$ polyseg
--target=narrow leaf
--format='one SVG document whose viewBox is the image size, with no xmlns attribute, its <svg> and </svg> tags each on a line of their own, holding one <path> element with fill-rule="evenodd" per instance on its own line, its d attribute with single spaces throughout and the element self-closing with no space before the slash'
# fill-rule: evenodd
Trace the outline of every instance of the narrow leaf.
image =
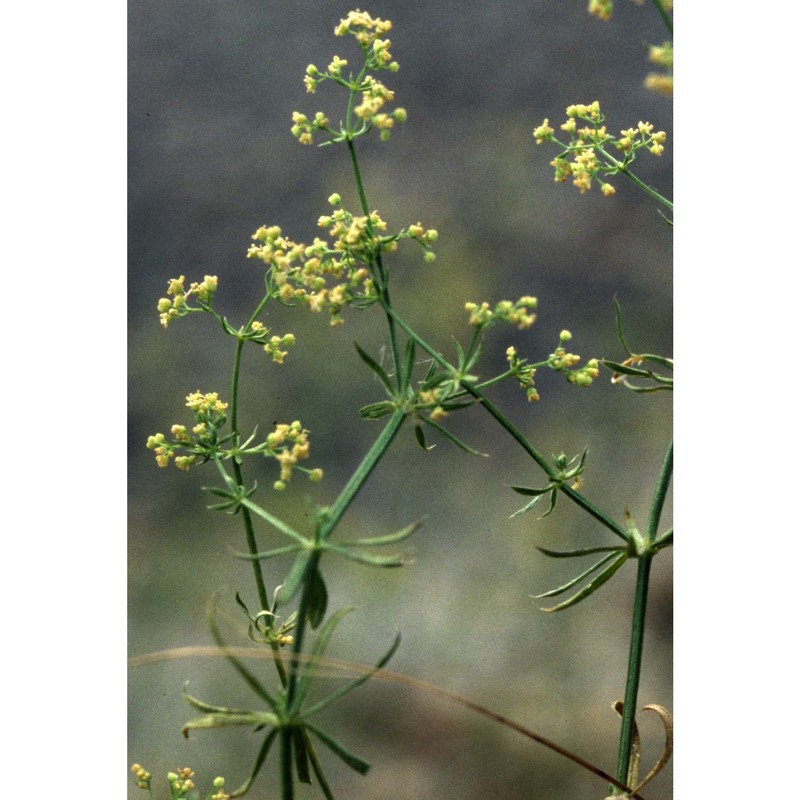
<svg viewBox="0 0 800 800">
<path fill-rule="evenodd" d="M 310 555 L 310 551 L 306 550 L 298 555 L 293 564 L 280 590 L 280 601 L 283 606 L 290 601 L 296 594 L 301 585 Z"/>
<path fill-rule="evenodd" d="M 576 594 L 562 603 L 552 608 L 542 608 L 543 611 L 553 612 L 565 609 L 581 601 L 598 589 L 613 576 L 616 571 L 624 564 L 627 559 L 627 554 L 621 553 L 616 556 L 616 560 L 611 563 L 607 568 Z"/>
<path fill-rule="evenodd" d="M 401 529 L 390 534 L 374 537 L 367 537 L 354 540 L 343 541 L 339 543 L 343 546 L 378 546 L 393 543 L 404 540 L 414 532 L 422 525 L 424 520 L 420 519 Z"/>
<path fill-rule="evenodd" d="M 248 553 L 237 551 L 232 551 L 232 554 L 236 557 L 243 560 L 258 561 L 263 560 L 290 553 L 299 551 L 305 549 L 299 545 L 287 545 L 266 551 L 255 553 Z"/>
<path fill-rule="evenodd" d="M 198 699 L 187 693 L 184 686 L 183 696 L 186 702 L 195 708 L 207 714 L 231 714 L 244 715 L 252 712 L 248 709 L 237 709 L 212 705 Z"/>
<path fill-rule="evenodd" d="M 533 597 L 537 599 L 556 596 L 565 592 L 602 567 L 618 555 L 615 553 L 609 553 L 589 568 L 574 578 L 569 580 L 566 584 Z"/>
<path fill-rule="evenodd" d="M 327 609 L 328 599 L 328 594 L 326 586 L 319 569 L 315 569 L 313 573 L 309 578 L 310 582 L 308 598 L 307 612 L 310 625 L 314 630 L 318 627 L 325 615 Z"/>
<path fill-rule="evenodd" d="M 515 486 L 509 487 L 514 491 L 520 494 L 527 496 L 535 496 L 537 497 L 551 491 L 553 487 L 549 486 L 542 489 L 538 489 Z"/>
<path fill-rule="evenodd" d="M 395 407 L 393 403 L 389 401 L 380 401 L 375 403 L 364 406 L 359 411 L 359 416 L 363 419 L 378 419 L 391 413 L 392 413 Z"/>
<path fill-rule="evenodd" d="M 306 710 L 304 714 L 304 718 L 308 718 L 342 697 L 368 680 L 373 674 L 384 666 L 389 661 L 396 651 L 400 643 L 400 634 L 398 634 L 390 648 L 371 670 L 361 675 L 349 682 L 340 689 L 327 696 Z"/>
<path fill-rule="evenodd" d="M 566 558 L 575 557 L 604 552 L 621 552 L 626 549 L 624 546 L 611 546 L 586 548 L 570 551 L 554 551 L 536 545 L 536 549 L 548 556 L 555 558 Z"/>
<path fill-rule="evenodd" d="M 386 389 L 390 396 L 394 396 L 395 388 L 392 384 L 388 375 L 383 368 L 356 343 L 354 343 L 358 354 L 365 363 L 377 376 Z"/>
<path fill-rule="evenodd" d="M 429 448 L 426 444 L 423 428 L 419 424 L 415 424 L 413 429 L 416 440 L 419 445 L 422 449 L 427 451 L 432 449 L 436 446 L 432 444 Z"/>
<path fill-rule="evenodd" d="M 297 690 L 293 704 L 293 709 L 298 709 L 303 703 L 313 681 L 315 670 L 314 666 L 315 660 L 323 656 L 327 649 L 330 640 L 337 626 L 346 615 L 353 611 L 353 608 L 343 608 L 334 613 L 325 623 L 317 636 L 311 652 L 312 658 L 309 666 L 298 683 Z"/>
<path fill-rule="evenodd" d="M 614 297 L 615 313 L 615 324 L 617 337 L 625 352 L 631 357 L 633 354 L 626 344 L 622 328 L 621 307 L 616 296 Z"/>
<path fill-rule="evenodd" d="M 402 554 L 389 555 L 385 556 L 362 553 L 356 550 L 336 544 L 328 543 L 325 548 L 344 557 L 357 562 L 373 566 L 384 567 L 388 568 L 405 566 L 409 564 L 410 560 L 406 555 Z"/>
<path fill-rule="evenodd" d="M 228 651 L 223 640 L 216 622 L 216 595 L 209 604 L 209 608 L 207 616 L 210 630 L 213 639 L 223 652 L 227 659 L 255 693 L 265 701 L 276 714 L 278 711 L 278 703 L 263 686 L 260 682 L 242 663 L 239 659 Z"/>
<path fill-rule="evenodd" d="M 298 542 L 304 545 L 306 544 L 306 539 L 287 524 L 278 518 L 274 516 L 247 498 L 244 498 L 239 502 L 253 513 L 260 517 L 281 532 Z"/>
<path fill-rule="evenodd" d="M 468 446 L 440 425 L 427 417 L 422 418 L 424 422 L 432 427 L 443 435 L 459 448 L 468 453 L 477 456 L 488 457 L 488 454 L 480 452 Z"/>
<path fill-rule="evenodd" d="M 277 725 L 279 721 L 277 716 L 268 712 L 255 712 L 251 711 L 242 713 L 229 713 L 209 714 L 186 722 L 182 728 L 183 735 L 188 739 L 190 730 L 197 730 L 236 726 Z"/>
<path fill-rule="evenodd" d="M 414 366 L 415 352 L 415 343 L 413 339 L 409 339 L 406 346 L 405 359 L 403 372 L 401 376 L 401 384 L 400 388 L 401 392 L 401 396 L 405 396 L 407 390 L 409 386 Z"/>
<path fill-rule="evenodd" d="M 338 756 L 349 766 L 360 774 L 364 775 L 370 770 L 370 764 L 364 760 L 356 756 L 350 752 L 339 743 L 314 725 L 306 722 L 306 727 L 324 744 L 334 753 Z"/>
<path fill-rule="evenodd" d="M 266 759 L 272 744 L 276 737 L 279 729 L 274 727 L 267 735 L 260 749 L 250 775 L 244 784 L 230 794 L 231 798 L 239 797 L 247 793 L 258 774 Z"/>
<path fill-rule="evenodd" d="M 295 756 L 295 761 L 298 779 L 301 783 L 310 784 L 311 780 L 308 755 L 306 744 L 302 729 L 295 727 L 292 731 L 292 739 Z"/>
</svg>

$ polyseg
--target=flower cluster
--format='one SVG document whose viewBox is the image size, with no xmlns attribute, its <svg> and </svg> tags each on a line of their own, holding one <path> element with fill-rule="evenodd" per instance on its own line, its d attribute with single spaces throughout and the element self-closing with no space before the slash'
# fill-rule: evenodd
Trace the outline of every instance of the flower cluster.
<svg viewBox="0 0 800 800">
<path fill-rule="evenodd" d="M 185 425 L 176 424 L 171 427 L 172 442 L 162 432 L 148 437 L 147 447 L 154 451 L 157 464 L 162 468 L 167 467 L 173 458 L 178 469 L 187 470 L 197 461 L 198 457 L 215 452 L 218 444 L 218 431 L 225 425 L 228 404 L 220 401 L 217 392 L 204 394 L 197 390 L 186 397 L 186 406 L 193 411 L 196 423 L 191 430 L 191 434 Z M 181 451 L 186 451 L 186 455 L 176 455 Z"/>
<path fill-rule="evenodd" d="M 512 346 L 507 349 L 506 354 L 510 369 L 512 374 L 517 380 L 521 388 L 524 389 L 529 402 L 539 401 L 540 397 L 534 383 L 534 378 L 536 371 L 536 367 L 527 363 L 527 359 L 520 358 L 515 348 Z"/>
<path fill-rule="evenodd" d="M 185 276 L 181 275 L 178 279 L 171 279 L 168 283 L 167 293 L 169 297 L 161 298 L 158 302 L 161 323 L 165 328 L 175 318 L 184 316 L 193 311 L 206 310 L 210 305 L 217 288 L 218 280 L 216 276 L 205 276 L 203 281 L 199 283 L 191 283 L 189 290 L 184 289 Z M 188 305 L 189 296 L 194 296 L 200 303 L 200 308 L 193 308 Z"/>
<path fill-rule="evenodd" d="M 161 432 L 147 438 L 147 447 L 153 450 L 159 467 L 167 467 L 172 459 L 180 470 L 187 470 L 199 459 L 238 457 L 247 454 L 260 454 L 276 460 L 280 466 L 280 479 L 275 484 L 276 489 L 284 489 L 299 461 L 307 459 L 310 454 L 309 431 L 304 429 L 298 420 L 290 424 L 276 423 L 275 428 L 261 444 L 252 445 L 254 435 L 244 442 L 237 445 L 232 434 L 221 436 L 220 432 L 226 421 L 226 411 L 228 404 L 220 400 L 216 392 L 204 394 L 197 390 L 186 397 L 186 406 L 194 413 L 195 425 L 189 430 L 186 425 L 176 424 L 170 428 L 171 440 Z M 301 468 L 314 483 L 320 481 L 323 476 L 322 470 Z"/>
<path fill-rule="evenodd" d="M 514 325 L 520 330 L 524 330 L 532 326 L 536 319 L 536 315 L 533 311 L 537 305 L 537 298 L 530 296 L 524 296 L 515 302 L 505 300 L 498 302 L 492 311 L 489 304 L 486 300 L 479 305 L 472 302 L 467 302 L 464 307 L 470 314 L 469 323 L 477 328 L 484 329 L 499 321 Z"/>
<path fill-rule="evenodd" d="M 622 130 L 619 138 L 609 133 L 598 100 L 589 105 L 580 104 L 570 105 L 566 110 L 567 120 L 559 127 L 570 136 L 569 142 L 562 142 L 555 138 L 555 132 L 547 119 L 532 132 L 537 144 L 544 142 L 553 142 L 563 147 L 563 152 L 549 163 L 555 168 L 554 182 L 564 182 L 569 177 L 582 194 L 591 188 L 593 180 L 599 180 L 603 195 L 610 196 L 616 192 L 615 187 L 601 179 L 624 171 L 635 159 L 637 151 L 645 149 L 657 157 L 663 153 L 667 134 L 662 131 L 654 132 L 652 123 L 640 121 L 636 128 Z M 622 160 L 616 158 L 607 151 L 611 146 L 623 153 Z M 578 120 L 589 123 L 578 128 Z"/>
<path fill-rule="evenodd" d="M 611 19 L 613 11 L 613 0 L 589 0 L 588 7 L 588 12 L 602 20 L 607 21 Z M 658 0 L 665 11 L 671 11 L 673 7 L 673 0 Z M 642 5 L 645 0 L 632 0 L 638 5 Z"/>
<path fill-rule="evenodd" d="M 303 428 L 300 422 L 296 420 L 290 424 L 280 423 L 276 424 L 274 431 L 267 436 L 265 444 L 265 455 L 271 455 L 277 460 L 281 467 L 280 478 L 274 485 L 275 490 L 283 490 L 292 476 L 293 470 L 299 461 L 307 459 L 310 454 L 309 432 Z M 324 476 L 321 469 L 307 471 L 312 481 L 317 482 Z"/>
<path fill-rule="evenodd" d="M 312 119 L 299 112 L 294 112 L 292 134 L 303 144 L 312 144 L 314 132 L 319 131 L 328 135 L 329 141 L 340 141 L 361 135 L 374 127 L 378 129 L 382 140 L 387 140 L 395 124 L 405 122 L 408 113 L 400 107 L 387 114 L 383 107 L 394 100 L 394 92 L 373 76 L 368 74 L 368 70 L 397 72 L 399 66 L 390 53 L 391 40 L 380 38 L 391 29 L 391 22 L 372 18 L 367 12 L 351 11 L 334 30 L 336 36 L 354 35 L 364 56 L 364 65 L 357 77 L 343 75 L 343 69 L 349 62 L 335 55 L 326 70 L 322 71 L 314 64 L 307 65 L 304 83 L 308 93 L 315 93 L 319 85 L 326 80 L 333 81 L 359 97 L 359 102 L 353 102 L 349 107 L 359 122 L 352 120 L 348 112 L 347 124 L 338 130 L 332 129 L 325 113 L 317 112 Z"/>
<path fill-rule="evenodd" d="M 280 349 L 283 347 L 289 348 L 294 346 L 296 342 L 296 337 L 291 333 L 284 334 L 283 336 L 273 335 L 270 336 L 270 329 L 259 321 L 253 321 L 250 327 L 249 339 L 258 343 L 263 343 L 263 348 L 271 357 L 274 362 L 281 365 L 289 351 Z"/>
<path fill-rule="evenodd" d="M 564 329 L 559 335 L 559 345 L 548 358 L 547 365 L 554 370 L 563 374 L 568 381 L 582 387 L 588 387 L 599 375 L 599 361 L 593 358 L 588 361 L 585 366 L 574 369 L 580 360 L 580 356 L 567 352 L 563 345 L 572 338 L 572 334 Z"/>
<path fill-rule="evenodd" d="M 196 776 L 190 768 L 186 767 L 178 770 L 178 772 L 171 772 L 167 775 L 173 800 L 183 797 L 190 791 L 196 787 L 192 779 Z"/>
<path fill-rule="evenodd" d="M 644 82 L 645 87 L 653 91 L 663 94 L 671 95 L 673 92 L 673 79 L 672 72 L 674 59 L 673 48 L 671 42 L 666 42 L 659 46 L 651 45 L 649 49 L 649 60 L 665 71 L 660 73 L 654 72 L 649 73 Z"/>
<path fill-rule="evenodd" d="M 169 783 L 171 800 L 177 800 L 188 796 L 195 788 L 194 778 L 196 774 L 189 767 L 179 768 L 176 772 L 168 772 L 167 779 Z M 137 786 L 151 793 L 151 774 L 142 768 L 140 764 L 136 763 L 132 767 L 132 771 L 137 779 Z M 230 800 L 230 795 L 224 791 L 224 777 L 216 777 L 212 785 L 217 791 L 210 796 L 210 800 Z"/>
<path fill-rule="evenodd" d="M 149 791 L 151 785 L 152 775 L 147 771 L 138 763 L 134 763 L 131 769 L 137 780 L 137 787 Z"/>
<path fill-rule="evenodd" d="M 260 227 L 252 237 L 256 243 L 250 246 L 246 257 L 262 260 L 270 269 L 270 278 L 279 300 L 287 304 L 302 303 L 317 313 L 326 310 L 331 314 L 331 325 L 342 324 L 342 309 L 352 303 L 362 308 L 379 300 L 371 269 L 384 252 L 393 252 L 401 239 L 413 239 L 423 248 L 425 261 L 430 262 L 436 257 L 429 247 L 438 237 L 436 230 L 424 228 L 419 222 L 395 234 L 386 234 L 387 224 L 376 211 L 364 216 L 353 215 L 341 206 L 341 197 L 336 193 L 328 199 L 335 211 L 319 218 L 318 225 L 328 233 L 332 241 L 326 241 L 318 237 L 309 246 L 284 237 L 279 226 Z"/>
</svg>

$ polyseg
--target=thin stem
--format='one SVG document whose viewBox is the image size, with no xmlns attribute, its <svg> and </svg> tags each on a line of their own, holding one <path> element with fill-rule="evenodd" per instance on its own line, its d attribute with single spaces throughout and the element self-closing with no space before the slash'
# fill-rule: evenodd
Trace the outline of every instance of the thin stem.
<svg viewBox="0 0 800 800">
<path fill-rule="evenodd" d="M 673 25 L 672 20 L 664 6 L 662 0 L 651 0 L 657 9 L 671 37 L 673 34 Z"/>
<path fill-rule="evenodd" d="M 237 447 L 240 439 L 238 425 L 238 401 L 241 358 L 244 340 L 238 339 L 235 353 L 231 394 L 231 428 L 234 435 Z M 269 609 L 269 600 L 261 564 L 258 560 L 252 560 L 252 567 L 262 610 Z M 251 515 L 247 508 L 242 507 L 241 511 L 248 549 L 251 555 L 258 553 L 258 549 Z M 240 487 L 244 485 L 241 467 L 235 456 L 232 461 L 235 480 Z"/>
<path fill-rule="evenodd" d="M 649 553 L 639 559 L 633 613 L 631 641 L 618 758 L 617 779 L 623 782 L 627 781 L 638 696 L 644 640 L 645 619 L 650 569 L 654 553 Z M 670 443 L 662 468 L 648 519 L 646 537 L 649 544 L 655 541 L 658 526 L 669 486 L 671 481 L 673 458 L 673 445 Z"/>
<path fill-rule="evenodd" d="M 478 388 L 462 383 L 462 388 L 476 399 L 485 409 L 533 459 L 551 480 L 557 479 L 557 473 L 545 458 L 513 424 Z M 619 537 L 627 542 L 627 533 L 624 527 L 613 520 L 579 493 L 564 484 L 560 489 L 567 497 L 585 510 L 599 522 Z M 453 367 L 438 352 L 422 339 L 415 332 L 392 308 L 384 306 L 401 329 L 434 359 L 441 366 L 453 372 Z"/>
<path fill-rule="evenodd" d="M 294 796 L 292 764 L 292 729 L 288 727 L 283 727 L 280 732 L 280 763 L 282 791 L 281 796 L 282 800 L 293 800 Z"/>
<path fill-rule="evenodd" d="M 369 227 L 371 228 L 369 221 L 370 212 L 354 146 L 352 139 L 347 137 L 346 141 L 350 156 L 352 169 L 363 214 L 367 217 Z M 401 367 L 401 360 L 394 321 L 387 311 L 387 320 L 393 361 L 398 388 L 402 385 L 403 377 L 400 373 Z M 381 256 L 379 253 L 375 263 L 380 281 L 380 288 L 385 308 L 391 308 L 388 284 L 388 276 L 384 268 Z"/>
<path fill-rule="evenodd" d="M 404 411 L 398 409 L 394 413 L 385 427 L 353 474 L 333 505 L 320 529 L 320 540 L 326 540 L 365 482 L 389 446 L 402 425 L 406 415 Z"/>
<path fill-rule="evenodd" d="M 639 688 L 644 640 L 645 619 L 652 554 L 639 558 L 633 613 L 631 639 L 622 722 L 619 745 L 618 764 L 616 774 L 617 780 L 623 783 L 627 782 Z"/>
<path fill-rule="evenodd" d="M 640 179 L 622 162 L 606 151 L 603 147 L 596 145 L 596 149 L 605 159 L 611 163 L 616 171 L 623 174 L 639 188 L 651 197 L 666 207 L 672 212 L 674 204 L 656 190 L 645 183 Z"/>
<path fill-rule="evenodd" d="M 405 412 L 397 409 L 339 495 L 315 534 L 316 541 L 320 543 L 325 541 L 333 530 L 375 467 L 390 445 L 405 419 Z M 314 575 L 317 569 L 322 553 L 321 548 L 312 552 L 305 568 L 302 591 L 298 609 L 297 623 L 294 633 L 293 654 L 301 654 L 307 622 L 307 612 Z M 287 708 L 291 709 L 296 690 L 297 678 L 297 663 L 295 659 L 290 666 L 290 673 L 287 688 Z"/>
</svg>

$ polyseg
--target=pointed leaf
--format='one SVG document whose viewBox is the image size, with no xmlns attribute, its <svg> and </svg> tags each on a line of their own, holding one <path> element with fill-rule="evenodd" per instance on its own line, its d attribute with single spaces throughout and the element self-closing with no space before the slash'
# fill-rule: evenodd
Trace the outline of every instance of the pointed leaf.
<svg viewBox="0 0 800 800">
<path fill-rule="evenodd" d="M 306 544 L 306 539 L 287 524 L 278 518 L 274 516 L 247 498 L 242 498 L 240 503 L 253 513 L 262 518 L 275 528 L 296 541 L 304 545 Z"/>
<path fill-rule="evenodd" d="M 314 725 L 306 722 L 306 728 L 315 734 L 315 736 L 333 752 L 338 756 L 349 766 L 360 774 L 364 775 L 370 770 L 370 764 L 364 760 L 356 756 L 350 752 L 339 743 Z"/>
<path fill-rule="evenodd" d="M 565 609 L 579 602 L 587 597 L 598 589 L 613 576 L 618 569 L 624 564 L 627 559 L 627 554 L 623 553 L 617 555 L 616 560 L 612 561 L 610 565 L 581 590 L 569 599 L 554 607 L 550 608 L 543 608 L 542 611 L 553 612 Z"/>
<path fill-rule="evenodd" d="M 343 608 L 334 613 L 325 623 L 317 636 L 311 652 L 312 658 L 309 666 L 299 681 L 292 709 L 298 709 L 303 703 L 313 681 L 315 670 L 315 660 L 323 656 L 335 629 L 344 617 L 355 609 L 352 608 Z"/>
<path fill-rule="evenodd" d="M 520 494 L 527 496 L 533 496 L 537 497 L 551 491 L 553 487 L 549 486 L 542 489 L 538 489 L 515 486 L 509 487 L 514 491 Z"/>
<path fill-rule="evenodd" d="M 566 558 L 575 557 L 604 552 L 621 552 L 626 549 L 624 546 L 611 546 L 586 548 L 570 551 L 554 551 L 536 545 L 536 549 L 548 556 L 555 558 Z"/>
<path fill-rule="evenodd" d="M 426 444 L 423 428 L 419 424 L 415 424 L 413 429 L 416 440 L 420 447 L 424 450 L 428 451 L 434 448 L 436 446 L 432 444 L 429 448 Z"/>
<path fill-rule="evenodd" d="M 341 541 L 339 544 L 343 546 L 378 546 L 393 543 L 404 540 L 419 528 L 423 524 L 423 520 L 420 519 L 401 529 L 390 534 L 373 537 L 367 537 L 354 540 Z"/>
<path fill-rule="evenodd" d="M 264 700 L 274 712 L 278 713 L 278 703 L 254 675 L 246 668 L 242 662 L 227 649 L 223 640 L 216 622 L 216 595 L 209 604 L 207 617 L 210 630 L 213 639 L 223 652 L 226 658 L 256 694 Z"/>
<path fill-rule="evenodd" d="M 250 775 L 243 785 L 230 794 L 230 798 L 239 797 L 247 793 L 262 767 L 270 750 L 271 746 L 277 735 L 279 729 L 275 727 L 267 735 L 260 749 Z"/>
<path fill-rule="evenodd" d="M 408 339 L 406 346 L 405 359 L 401 385 L 401 396 L 405 396 L 407 390 L 409 386 L 414 366 L 415 352 L 415 343 L 413 339 Z"/>
<path fill-rule="evenodd" d="M 617 337 L 624 350 L 629 356 L 633 356 L 633 354 L 627 345 L 624 336 L 622 328 L 621 311 L 621 307 L 616 296 L 614 297 L 615 313 L 615 324 Z"/>
<path fill-rule="evenodd" d="M 556 596 L 565 592 L 599 569 L 618 555 L 614 553 L 609 553 L 589 568 L 574 578 L 570 579 L 566 584 L 533 597 L 537 599 Z"/>
<path fill-rule="evenodd" d="M 331 543 L 327 543 L 326 548 L 344 557 L 357 562 L 373 566 L 384 567 L 389 568 L 407 566 L 411 561 L 408 556 L 401 554 L 390 555 L 385 556 L 362 553 L 354 549 Z"/>
<path fill-rule="evenodd" d="M 311 626 L 314 630 L 318 627 L 324 617 L 327 608 L 328 600 L 328 594 L 326 586 L 319 569 L 315 569 L 309 580 L 310 580 L 307 609 L 308 619 Z"/>
<path fill-rule="evenodd" d="M 269 559 L 278 556 L 306 549 L 300 545 L 287 545 L 266 551 L 255 553 L 249 553 L 238 551 L 232 551 L 232 554 L 236 557 L 243 560 L 257 561 Z"/>
<path fill-rule="evenodd" d="M 218 713 L 210 714 L 190 720 L 183 725 L 182 730 L 184 737 L 188 738 L 190 730 L 210 729 L 223 727 L 238 726 L 278 725 L 279 721 L 277 715 L 267 712 L 259 712 L 249 711 L 242 713 Z"/>
<path fill-rule="evenodd" d="M 302 729 L 295 727 L 292 731 L 292 739 L 295 756 L 295 761 L 298 779 L 301 783 L 310 784 L 311 780 L 308 755 L 306 744 Z"/>
<path fill-rule="evenodd" d="M 471 354 L 467 362 L 460 371 L 463 372 L 467 372 L 473 368 L 479 359 L 484 349 L 484 340 L 481 339 Z"/>
<path fill-rule="evenodd" d="M 309 708 L 304 711 L 304 720 L 331 704 L 362 684 L 370 678 L 373 674 L 384 666 L 391 658 L 399 646 L 401 637 L 399 633 L 390 648 L 372 669 L 349 682 L 345 686 L 329 695 Z"/>
<path fill-rule="evenodd" d="M 302 583 L 308 561 L 311 555 L 310 551 L 306 550 L 297 556 L 280 590 L 279 596 L 281 604 L 284 605 L 290 601 L 296 594 Z"/>
<path fill-rule="evenodd" d="M 217 706 L 209 704 L 194 697 L 186 692 L 184 686 L 183 695 L 186 702 L 198 710 L 208 714 L 229 714 L 242 715 L 251 713 L 250 709 L 239 709 Z"/>
<path fill-rule="evenodd" d="M 423 417 L 422 420 L 443 435 L 459 448 L 468 453 L 477 456 L 488 457 L 488 454 L 479 452 L 462 442 L 451 433 L 428 417 Z"/>
<path fill-rule="evenodd" d="M 392 413 L 395 407 L 393 403 L 389 401 L 381 401 L 364 406 L 359 411 L 359 416 L 364 419 L 377 419 Z"/>
<path fill-rule="evenodd" d="M 377 376 L 386 389 L 390 396 L 394 396 L 395 392 L 395 388 L 392 384 L 388 375 L 383 368 L 356 343 L 354 343 L 358 354 L 365 363 Z"/>
</svg>

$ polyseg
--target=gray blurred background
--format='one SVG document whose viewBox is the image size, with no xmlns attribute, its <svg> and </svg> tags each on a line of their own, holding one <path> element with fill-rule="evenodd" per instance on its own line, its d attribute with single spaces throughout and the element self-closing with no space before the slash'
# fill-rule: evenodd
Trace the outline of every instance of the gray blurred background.
<svg viewBox="0 0 800 800">
<path fill-rule="evenodd" d="M 440 231 L 436 263 L 424 266 L 415 246 L 404 247 L 390 262 L 394 306 L 431 342 L 452 356 L 452 337 L 469 338 L 463 303 L 536 295 L 540 319 L 527 333 L 497 327 L 490 333 L 481 374 L 501 372 L 509 344 L 534 361 L 551 352 L 563 327 L 573 331 L 571 350 L 585 356 L 622 357 L 614 335 L 614 294 L 622 304 L 629 343 L 636 349 L 672 355 L 671 234 L 652 201 L 618 177 L 613 199 L 552 183 L 551 148 L 535 145 L 530 131 L 546 117 L 560 124 L 567 104 L 599 100 L 614 132 L 645 119 L 672 134 L 671 100 L 645 91 L 646 45 L 667 38 L 654 10 L 619 0 L 610 24 L 589 17 L 584 2 L 373 2 L 360 8 L 393 21 L 392 50 L 402 69 L 384 80 L 410 115 L 388 143 L 358 142 L 369 203 L 395 228 L 419 221 Z M 204 616 L 212 593 L 229 612 L 237 589 L 255 607 L 250 567 L 229 554 L 245 547 L 238 520 L 205 510 L 212 470 L 159 470 L 144 444 L 148 435 L 187 420 L 183 397 L 195 389 L 228 393 L 233 346 L 209 318 L 198 314 L 162 330 L 155 306 L 170 277 L 219 275 L 216 307 L 237 325 L 247 318 L 263 287 L 261 270 L 244 256 L 256 227 L 274 223 L 298 241 L 311 241 L 333 190 L 357 207 L 345 149 L 300 147 L 289 133 L 292 111 L 339 113 L 343 95 L 326 86 L 308 96 L 301 81 L 308 62 L 325 67 L 334 54 L 358 62 L 354 41 L 332 36 L 333 27 L 352 7 L 338 3 L 135 0 L 129 4 L 130 72 L 129 518 L 129 654 L 211 642 Z M 534 513 L 508 519 L 524 500 L 507 487 L 542 483 L 537 469 L 486 414 L 475 408 L 447 420 L 453 432 L 491 457 L 475 458 L 432 436 L 433 451 L 423 453 L 406 427 L 344 520 L 342 537 L 388 533 L 424 515 L 426 524 L 412 538 L 415 563 L 403 570 L 377 570 L 331 559 L 323 561 L 332 607 L 355 606 L 333 642 L 330 655 L 373 663 L 401 631 L 403 643 L 389 667 L 457 692 L 543 734 L 613 773 L 619 724 L 610 704 L 623 696 L 635 565 L 631 563 L 590 600 L 560 614 L 542 614 L 531 596 L 561 584 L 577 570 L 575 564 L 547 559 L 534 548 L 614 544 L 612 537 L 564 502 L 544 521 Z M 569 800 L 604 797 L 605 783 L 513 732 L 435 696 L 373 680 L 324 715 L 325 728 L 374 765 L 366 779 L 324 754 L 336 797 L 369 800 L 480 798 Z M 332 330 L 325 315 L 275 307 L 268 318 L 275 332 L 294 331 L 299 342 L 281 367 L 254 348 L 244 350 L 243 427 L 299 418 L 312 433 L 312 465 L 324 468 L 327 478 L 316 487 L 298 477 L 281 496 L 266 489 L 276 477 L 271 462 L 246 467 L 272 512 L 301 527 L 310 509 L 333 499 L 379 432 L 382 423 L 360 421 L 358 407 L 382 398 L 382 389 L 358 359 L 353 342 L 376 354 L 386 342 L 380 311 L 345 311 L 345 324 Z M 619 520 L 626 505 L 643 524 L 671 429 L 670 396 L 635 396 L 603 379 L 584 391 L 540 370 L 540 403 L 531 406 L 511 383 L 490 394 L 541 451 L 574 454 L 589 446 L 585 494 Z M 180 735 L 181 724 L 192 715 L 180 689 L 220 705 L 247 706 L 255 702 L 231 669 L 216 659 L 183 659 L 130 669 L 129 762 L 140 761 L 159 779 L 170 769 L 191 764 L 204 788 L 221 772 L 233 789 L 246 777 L 262 737 L 243 730 Z M 671 706 L 672 630 L 671 554 L 666 552 L 655 561 L 640 701 Z M 661 160 L 645 155 L 636 164 L 640 177 L 671 195 L 670 141 Z M 661 732 L 643 716 L 644 769 L 659 755 Z M 251 796 L 278 797 L 273 754 Z M 648 800 L 671 798 L 671 777 L 663 774 L 644 793 Z M 272 585 L 280 583 L 286 564 L 275 560 L 266 567 Z M 263 547 L 280 541 L 262 528 Z M 298 798 L 322 796 L 303 786 Z M 248 644 L 230 629 L 230 643 Z"/>
</svg>

